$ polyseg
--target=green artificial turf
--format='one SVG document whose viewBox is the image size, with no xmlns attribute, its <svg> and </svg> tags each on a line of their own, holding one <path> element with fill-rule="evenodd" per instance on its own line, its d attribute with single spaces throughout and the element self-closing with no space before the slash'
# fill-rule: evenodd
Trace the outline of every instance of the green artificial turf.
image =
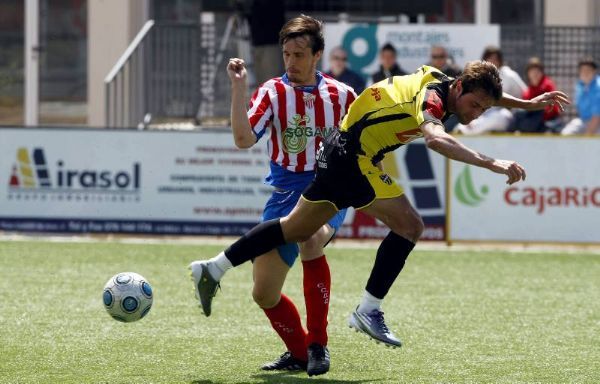
<svg viewBox="0 0 600 384">
<path fill-rule="evenodd" d="M 358 303 L 371 268 L 375 250 L 334 247 L 328 250 L 333 282 L 329 322 L 331 371 L 323 376 L 308 378 L 305 373 L 267 373 L 257 369 L 261 364 L 275 358 L 285 350 L 264 315 L 251 299 L 251 265 L 245 265 L 228 272 L 215 300 L 211 318 L 204 317 L 195 302 L 186 267 L 193 259 L 213 257 L 223 246 L 164 245 L 142 245 L 102 242 L 92 243 L 0 242 L 0 383 L 460 383 L 600 383 L 600 255 L 586 254 L 434 251 L 415 251 L 383 304 L 388 326 L 404 341 L 404 347 L 392 351 L 347 328 L 346 318 Z M 130 270 L 144 275 L 152 285 L 155 297 L 151 313 L 139 322 L 126 324 L 111 320 L 102 306 L 102 287 L 113 274 Z M 300 264 L 296 263 L 283 290 L 296 302 L 304 317 Z"/>
</svg>

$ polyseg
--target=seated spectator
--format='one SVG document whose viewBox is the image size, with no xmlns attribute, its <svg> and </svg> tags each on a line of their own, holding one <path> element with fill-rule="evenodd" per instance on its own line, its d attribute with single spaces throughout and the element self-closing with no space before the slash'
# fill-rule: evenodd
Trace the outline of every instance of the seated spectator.
<svg viewBox="0 0 600 384">
<path fill-rule="evenodd" d="M 559 105 L 550 105 L 543 110 L 537 111 L 529 111 L 519 110 L 514 113 L 514 119 L 508 131 L 517 131 L 533 133 L 538 133 L 545 132 L 549 130 L 557 132 L 561 127 L 560 112 Z M 544 93 L 555 91 L 556 87 L 552 79 L 545 74 L 543 64 L 540 59 L 536 57 L 532 57 L 529 61 L 526 68 L 526 74 L 528 82 L 528 87 L 523 93 L 522 98 L 528 100 L 532 99 Z"/>
<path fill-rule="evenodd" d="M 396 50 L 392 44 L 386 43 L 381 49 L 379 54 L 380 66 L 380 70 L 372 75 L 372 79 L 373 83 L 376 83 L 390 77 L 395 76 L 400 76 L 408 74 L 400 66 L 397 62 L 397 54 Z"/>
<path fill-rule="evenodd" d="M 513 114 L 510 110 L 500 107 L 492 107 L 487 110 L 478 118 L 474 120 L 468 125 L 457 124 L 456 129 L 460 132 L 466 134 L 479 134 L 489 132 L 505 132 L 510 125 L 513 119 Z M 503 92 L 511 95 L 515 97 L 520 98 L 527 87 L 518 74 L 503 62 L 503 56 L 501 51 L 498 47 L 490 46 L 483 51 L 482 60 L 492 62 L 499 70 L 500 76 L 502 80 Z"/>
<path fill-rule="evenodd" d="M 449 57 L 448 53 L 445 47 L 437 45 L 432 45 L 430 53 L 430 61 L 427 65 L 431 66 L 436 68 L 445 74 L 450 77 L 457 77 L 461 74 L 462 70 L 451 61 Z"/>
<path fill-rule="evenodd" d="M 492 62 L 499 70 L 503 86 L 503 92 L 511 95 L 515 97 L 520 98 L 527 87 L 526 85 L 517 72 L 504 63 L 502 51 L 498 47 L 492 46 L 487 46 L 482 56 L 482 60 Z"/>
<path fill-rule="evenodd" d="M 583 134 L 600 134 L 600 77 L 598 74 L 598 64 L 591 58 L 585 58 L 579 62 L 578 66 L 579 72 L 579 80 L 575 87 L 575 103 L 578 113 L 578 117 L 570 121 L 560 133 L 564 135 Z"/>
<path fill-rule="evenodd" d="M 330 52 L 329 59 L 329 63 L 330 69 L 326 74 L 341 82 L 346 84 L 353 88 L 357 95 L 359 94 L 364 90 L 366 83 L 362 76 L 348 68 L 347 63 L 347 52 L 341 47 L 336 47 Z"/>
</svg>

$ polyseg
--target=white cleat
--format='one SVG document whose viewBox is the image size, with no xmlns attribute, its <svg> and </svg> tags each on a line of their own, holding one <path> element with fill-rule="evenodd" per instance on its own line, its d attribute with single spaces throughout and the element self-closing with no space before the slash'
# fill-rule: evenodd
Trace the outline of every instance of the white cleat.
<svg viewBox="0 0 600 384">
<path fill-rule="evenodd" d="M 217 289 L 220 288 L 219 281 L 213 278 L 209 271 L 210 261 L 194 261 L 189 265 L 190 275 L 194 285 L 195 296 L 199 301 L 200 306 L 203 312 L 207 317 L 211 315 L 211 308 L 212 300 L 216 294 Z"/>
<path fill-rule="evenodd" d="M 350 328 L 353 328 L 358 332 L 364 333 L 373 339 L 378 343 L 382 343 L 393 348 L 401 347 L 402 344 L 400 340 L 393 335 L 386 325 L 384 320 L 383 313 L 375 308 L 374 310 L 368 313 L 357 312 L 356 309 L 350 316 L 348 322 Z"/>
</svg>

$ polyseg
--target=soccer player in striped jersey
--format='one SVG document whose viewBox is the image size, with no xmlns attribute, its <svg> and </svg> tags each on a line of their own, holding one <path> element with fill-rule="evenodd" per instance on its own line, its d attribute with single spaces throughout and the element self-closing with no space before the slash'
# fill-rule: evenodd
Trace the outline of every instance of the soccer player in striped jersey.
<svg viewBox="0 0 600 384">
<path fill-rule="evenodd" d="M 226 68 L 232 84 L 231 121 L 235 143 L 240 148 L 253 147 L 269 128 L 268 147 L 270 162 L 270 173 L 265 182 L 275 188 L 264 209 L 262 220 L 266 221 L 286 216 L 295 206 L 302 192 L 314 178 L 317 151 L 323 138 L 339 127 L 341 120 L 356 96 L 351 88 L 316 70 L 317 62 L 321 58 L 324 46 L 321 22 L 305 15 L 289 20 L 279 33 L 286 70 L 285 75 L 268 80 L 254 92 L 247 111 L 245 98 L 247 73 L 243 59 L 231 58 Z M 253 269 L 254 281 L 253 296 L 256 303 L 261 307 L 288 349 L 279 359 L 262 367 L 266 370 L 306 370 L 310 376 L 326 373 L 329 368 L 329 353 L 327 349 L 327 318 L 330 294 L 330 271 L 323 250 L 343 221 L 346 210 L 340 210 L 298 245 L 294 243 L 282 244 L 254 260 Z M 300 251 L 304 274 L 304 292 L 307 315 L 307 333 L 303 328 L 299 314 L 293 302 L 281 292 L 287 274 Z M 220 279 L 228 265 L 195 261 L 190 266 L 198 296 L 203 297 L 204 292 L 198 291 L 198 283 L 206 279 L 213 281 Z M 206 316 L 211 314 L 210 301 L 200 301 Z M 212 298 L 218 285 L 212 284 L 207 294 Z"/>
</svg>

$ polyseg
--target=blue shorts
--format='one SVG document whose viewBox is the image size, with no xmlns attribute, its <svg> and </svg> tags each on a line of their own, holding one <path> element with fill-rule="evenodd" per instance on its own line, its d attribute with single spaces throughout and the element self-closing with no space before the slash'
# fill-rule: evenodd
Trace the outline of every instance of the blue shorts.
<svg viewBox="0 0 600 384">
<path fill-rule="evenodd" d="M 267 202 L 264 209 L 261 221 L 265 221 L 286 216 L 292 211 L 299 199 L 302 193 L 301 192 L 293 191 L 275 190 L 270 198 Z M 299 247 L 297 243 L 289 243 L 277 248 L 278 251 L 285 263 L 292 267 L 299 253 Z M 336 232 L 343 223 L 346 213 L 346 208 L 338 212 L 328 223 Z"/>
</svg>

